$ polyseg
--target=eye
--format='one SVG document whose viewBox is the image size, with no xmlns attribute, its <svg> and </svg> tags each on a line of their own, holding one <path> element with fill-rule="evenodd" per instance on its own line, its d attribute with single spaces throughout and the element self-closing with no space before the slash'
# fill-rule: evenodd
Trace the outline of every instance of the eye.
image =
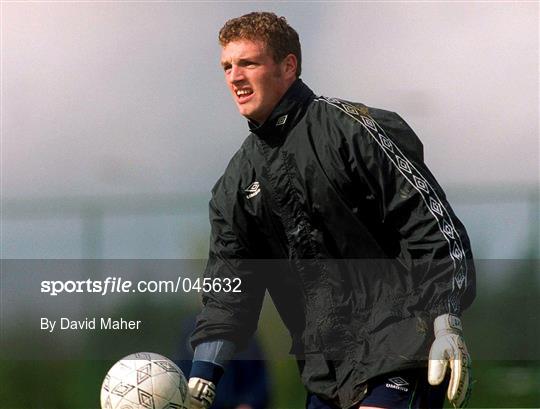
<svg viewBox="0 0 540 409">
<path fill-rule="evenodd" d="M 232 66 L 229 64 L 224 64 L 222 67 L 225 73 L 226 73 L 231 70 Z"/>
</svg>

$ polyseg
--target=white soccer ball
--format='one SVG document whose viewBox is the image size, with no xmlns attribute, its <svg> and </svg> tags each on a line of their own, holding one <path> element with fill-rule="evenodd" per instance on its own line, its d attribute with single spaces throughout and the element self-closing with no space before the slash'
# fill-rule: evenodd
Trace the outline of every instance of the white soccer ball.
<svg viewBox="0 0 540 409">
<path fill-rule="evenodd" d="M 105 377 L 101 390 L 101 409 L 189 409 L 189 398 L 186 379 L 181 370 L 170 359 L 155 353 L 141 352 L 124 357 L 112 366 Z"/>
</svg>

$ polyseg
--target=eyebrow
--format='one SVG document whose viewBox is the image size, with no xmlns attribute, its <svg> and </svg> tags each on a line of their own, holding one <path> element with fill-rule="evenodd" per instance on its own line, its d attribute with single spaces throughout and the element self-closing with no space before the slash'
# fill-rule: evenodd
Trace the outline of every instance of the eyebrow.
<svg viewBox="0 0 540 409">
<path fill-rule="evenodd" d="M 242 65 L 247 63 L 256 62 L 257 57 L 252 57 L 248 58 L 241 58 L 237 60 L 237 65 Z M 221 66 L 224 67 L 232 64 L 230 60 L 225 60 L 227 61 L 221 61 Z"/>
</svg>

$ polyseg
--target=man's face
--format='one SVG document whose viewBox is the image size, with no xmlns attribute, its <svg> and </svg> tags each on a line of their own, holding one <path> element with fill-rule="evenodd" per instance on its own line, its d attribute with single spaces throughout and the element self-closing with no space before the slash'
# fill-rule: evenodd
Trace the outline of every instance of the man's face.
<svg viewBox="0 0 540 409">
<path fill-rule="evenodd" d="M 260 124 L 266 120 L 278 102 L 295 79 L 295 75 L 290 66 L 290 56 L 280 63 L 276 63 L 261 41 L 237 40 L 229 43 L 222 48 L 221 61 L 227 84 L 233 95 L 234 100 L 241 115 Z"/>
</svg>

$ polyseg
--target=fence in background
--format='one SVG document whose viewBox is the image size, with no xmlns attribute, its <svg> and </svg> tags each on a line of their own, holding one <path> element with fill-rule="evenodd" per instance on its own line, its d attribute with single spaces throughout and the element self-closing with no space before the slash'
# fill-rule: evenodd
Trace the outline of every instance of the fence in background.
<svg viewBox="0 0 540 409">
<path fill-rule="evenodd" d="M 21 199 L 3 199 L 1 209 L 1 224 L 2 258 L 76 258 L 89 259 L 112 258 L 203 258 L 209 227 L 207 213 L 209 194 L 162 194 L 158 195 L 136 195 L 105 197 L 64 197 Z M 456 212 L 467 227 L 481 258 L 526 258 L 539 253 L 539 195 L 537 186 L 476 187 L 462 186 L 446 188 L 447 195 Z M 159 238 L 144 244 L 144 238 L 150 233 Z M 487 248 L 481 243 L 500 241 L 498 246 Z M 136 247 L 130 252 L 129 243 L 144 248 L 142 254 Z M 192 241 L 201 241 L 205 243 L 198 245 Z M 153 244 L 162 248 L 152 249 Z"/>
</svg>

